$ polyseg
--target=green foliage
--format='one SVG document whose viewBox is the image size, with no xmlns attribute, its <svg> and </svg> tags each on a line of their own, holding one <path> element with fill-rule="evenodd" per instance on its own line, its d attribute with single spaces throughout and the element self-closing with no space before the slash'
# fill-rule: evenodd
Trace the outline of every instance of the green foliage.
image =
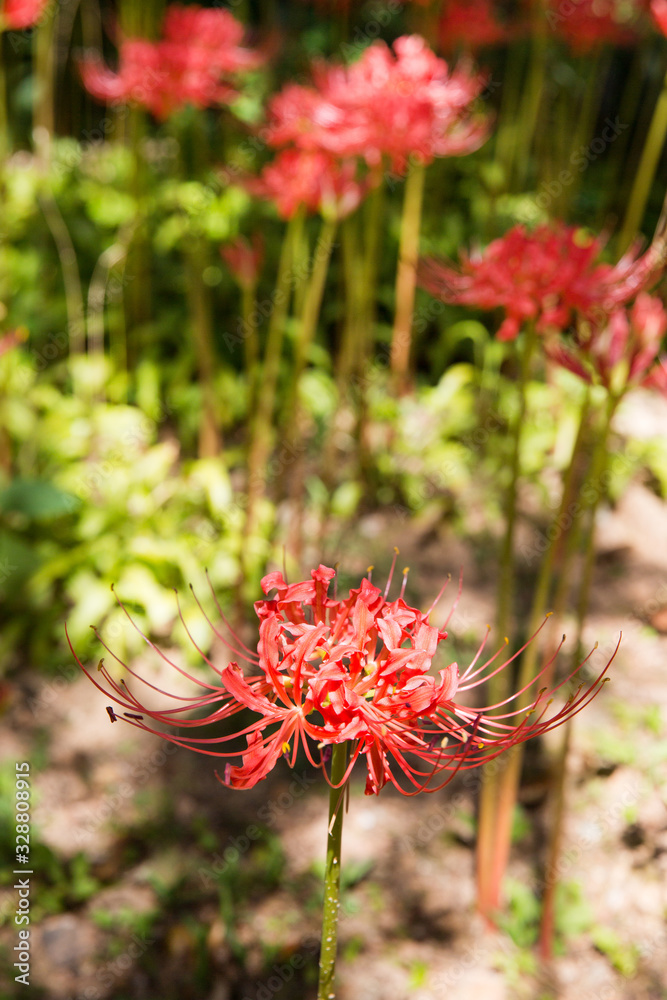
<svg viewBox="0 0 667 1000">
<path fill-rule="evenodd" d="M 22 396 L 13 426 L 18 448 L 17 468 L 32 466 L 37 476 L 12 478 L 0 491 L 0 552 L 6 572 L 1 583 L 6 598 L 1 615 L 14 624 L 22 622 L 24 631 L 14 630 L 13 641 L 27 643 L 35 659 L 48 665 L 64 641 L 57 624 L 66 608 L 70 635 L 84 657 L 93 654 L 94 642 L 88 626 L 101 625 L 122 656 L 138 651 L 142 639 L 125 625 L 124 613 L 117 607 L 111 584 L 136 614 L 137 623 L 158 634 L 175 626 L 177 608 L 172 588 L 180 589 L 183 618 L 202 648 L 208 648 L 212 635 L 187 587 L 192 583 L 209 614 L 216 614 L 203 570 L 207 567 L 212 585 L 223 592 L 234 584 L 238 573 L 238 537 L 230 529 L 239 522 L 228 473 L 220 461 L 182 461 L 174 441 L 157 441 L 158 424 L 137 406 L 64 396 L 55 384 L 31 382 Z M 0 379 L 4 362 L 6 385 L 21 367 L 9 354 L 0 360 Z M 193 656 L 193 648 L 180 626 L 174 628 L 174 635 Z M 85 378 L 90 368 L 79 363 L 79 374 Z M 32 430 L 39 420 L 40 433 L 36 441 Z"/>
<path fill-rule="evenodd" d="M 499 922 L 502 929 L 520 949 L 530 948 L 537 940 L 541 909 L 539 900 L 530 887 L 515 879 L 509 877 L 505 882 L 505 888 L 507 899 L 506 912 L 500 916 Z"/>
<path fill-rule="evenodd" d="M 624 942 L 613 929 L 596 925 L 591 932 L 591 937 L 596 948 L 606 956 L 617 971 L 626 978 L 631 978 L 637 973 L 640 952 L 636 944 Z"/>
</svg>

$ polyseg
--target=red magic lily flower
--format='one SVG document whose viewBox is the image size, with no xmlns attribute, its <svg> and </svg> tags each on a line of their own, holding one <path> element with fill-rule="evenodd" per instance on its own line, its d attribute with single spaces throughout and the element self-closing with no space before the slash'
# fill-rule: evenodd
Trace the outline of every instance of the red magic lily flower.
<svg viewBox="0 0 667 1000">
<path fill-rule="evenodd" d="M 581 54 L 603 45 L 632 45 L 637 39 L 636 27 L 644 5 L 639 3 L 620 3 L 616 0 L 575 0 L 565 11 L 562 0 L 548 0 L 546 7 L 546 17 L 548 25 L 563 38 L 575 54 Z"/>
<path fill-rule="evenodd" d="M 265 777 L 282 755 L 294 766 L 301 744 L 311 764 L 326 770 L 325 763 L 331 746 L 349 741 L 352 755 L 342 785 L 361 756 L 367 767 L 366 794 L 377 794 L 388 781 L 406 794 L 438 790 L 460 769 L 476 767 L 512 746 L 556 727 L 582 709 L 600 690 L 607 668 L 588 686 L 583 684 L 551 715 L 552 695 L 541 690 L 529 709 L 495 714 L 515 698 L 482 708 L 468 708 L 454 699 L 508 666 L 522 650 L 495 667 L 498 654 L 481 663 L 486 638 L 463 673 L 453 661 L 433 675 L 430 670 L 436 651 L 447 639 L 446 629 L 428 623 L 433 606 L 425 613 L 405 603 L 403 587 L 397 599 L 388 600 L 391 576 L 383 592 L 366 578 L 343 599 L 328 594 L 335 571 L 321 564 L 306 581 L 288 584 L 277 571 L 261 581 L 266 598 L 255 604 L 260 623 L 257 653 L 216 633 L 241 658 L 251 664 L 252 673 L 246 677 L 236 662 L 220 667 L 204 656 L 215 675 L 213 682 L 202 680 L 171 664 L 203 690 L 193 696 L 167 695 L 114 656 L 127 672 L 129 680 L 116 681 L 102 661 L 95 676 L 77 660 L 94 684 L 124 710 L 120 716 L 109 706 L 111 721 L 121 720 L 203 754 L 240 760 L 225 764 L 223 783 L 236 788 L 250 788 Z M 247 709 L 258 717 L 232 735 L 188 736 L 187 732 L 230 718 Z M 140 685 L 169 698 L 171 706 L 159 709 L 148 704 Z M 225 750 L 225 744 L 245 736 L 246 749 Z M 189 718 L 193 709 L 208 709 L 204 718 Z M 175 732 L 154 728 L 154 724 L 180 728 Z M 314 756 L 313 742 L 321 752 Z M 568 683 L 576 670 L 558 688 Z"/>
<path fill-rule="evenodd" d="M 664 266 L 663 251 L 653 245 L 640 257 L 636 246 L 631 248 L 616 265 L 597 262 L 603 241 L 587 236 L 580 228 L 558 223 L 553 225 L 541 225 L 530 233 L 520 224 L 482 250 L 463 257 L 460 267 L 430 258 L 422 260 L 419 275 L 420 283 L 432 294 L 448 302 L 486 309 L 501 308 L 506 315 L 496 334 L 500 340 L 514 340 L 525 323 L 534 322 L 538 333 L 565 329 L 576 315 L 599 322 L 615 308 L 626 303 L 657 278 Z"/>
<path fill-rule="evenodd" d="M 88 57 L 80 64 L 83 83 L 91 94 L 100 100 L 111 102 L 135 102 L 151 111 L 159 119 L 163 120 L 189 103 L 199 108 L 229 103 L 236 95 L 234 80 L 239 73 L 257 67 L 263 59 L 257 52 L 241 47 L 244 28 L 229 11 L 218 9 L 205 9 L 195 5 L 184 7 L 172 4 L 166 11 L 163 26 L 163 36 L 157 43 L 135 38 L 125 39 L 120 45 L 118 73 L 113 73 L 96 57 Z"/>
<path fill-rule="evenodd" d="M 489 0 L 473 0 L 467 3 L 460 0 L 447 0 L 443 7 L 438 28 L 440 43 L 443 51 L 448 52 L 459 46 L 472 51 L 485 46 L 492 46 L 509 42 L 516 34 L 515 29 L 504 20 L 498 10 L 499 5 Z"/>
<path fill-rule="evenodd" d="M 665 392 L 664 378 L 667 362 L 667 357 L 657 358 L 667 328 L 667 313 L 660 299 L 642 292 L 630 309 L 616 309 L 602 328 L 583 324 L 572 343 L 559 342 L 553 345 L 547 344 L 547 353 L 554 360 L 588 382 L 598 381 L 616 395 L 638 385 L 653 387 Z"/>
<path fill-rule="evenodd" d="M 325 151 L 338 157 L 361 157 L 371 168 L 380 168 L 386 161 L 394 172 L 404 173 L 411 156 L 429 164 L 435 157 L 465 154 L 478 148 L 488 136 L 488 119 L 473 115 L 471 106 L 484 87 L 484 79 L 461 66 L 450 73 L 447 63 L 432 52 L 423 38 L 415 35 L 398 38 L 393 45 L 393 51 L 383 42 L 375 42 L 350 66 L 320 64 L 314 69 L 315 88 L 291 84 L 271 101 L 267 141 L 274 146 L 293 144 L 302 149 Z"/>
<path fill-rule="evenodd" d="M 48 0 L 0 0 L 0 29 L 19 30 L 31 27 L 37 23 L 47 5 Z"/>
<path fill-rule="evenodd" d="M 362 183 L 356 180 L 356 163 L 350 159 L 341 161 L 329 154 L 315 150 L 286 149 L 280 152 L 275 159 L 266 166 L 259 178 L 246 181 L 246 187 L 253 193 L 274 202 L 280 217 L 290 219 L 302 205 L 311 213 L 318 212 L 328 218 L 343 219 L 357 208 L 368 188 L 368 183 Z"/>
</svg>

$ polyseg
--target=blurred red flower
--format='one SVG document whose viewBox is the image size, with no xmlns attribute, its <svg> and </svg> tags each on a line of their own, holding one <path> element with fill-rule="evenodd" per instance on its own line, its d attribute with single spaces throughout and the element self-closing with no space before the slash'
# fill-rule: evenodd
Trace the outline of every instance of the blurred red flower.
<svg viewBox="0 0 667 1000">
<path fill-rule="evenodd" d="M 10 30 L 19 30 L 33 26 L 40 18 L 49 1 L 50 0 L 3 0 L 0 7 L 0 27 L 4 27 Z"/>
<path fill-rule="evenodd" d="M 253 178 L 246 182 L 246 187 L 253 193 L 274 202 L 281 218 L 290 219 L 302 205 L 312 213 L 318 212 L 329 218 L 342 219 L 356 209 L 365 195 L 369 184 L 359 182 L 356 178 L 356 164 L 352 159 L 341 160 L 324 152 L 315 150 L 286 149 L 282 151 L 263 170 L 259 178 Z"/>
<path fill-rule="evenodd" d="M 650 10 L 655 24 L 662 33 L 667 36 L 667 0 L 651 0 L 650 6 Z"/>
<path fill-rule="evenodd" d="M 320 64 L 314 68 L 315 88 L 290 84 L 270 104 L 268 142 L 275 146 L 293 144 L 302 149 L 319 149 L 341 157 L 359 156 L 373 169 L 388 163 L 394 172 L 405 173 L 411 156 L 426 164 L 436 157 L 468 153 L 479 147 L 488 136 L 487 117 L 474 114 L 472 105 L 483 89 L 484 79 L 462 65 L 450 73 L 446 62 L 436 56 L 419 35 L 399 37 L 393 44 L 393 53 L 384 42 L 374 42 L 350 67 Z"/>
<path fill-rule="evenodd" d="M 580 0 L 564 5 L 562 0 L 547 0 L 546 9 L 546 18 L 550 27 L 561 36 L 575 53 L 585 53 L 601 45 L 632 45 L 637 39 L 637 24 L 643 3 L 620 3 L 616 0 Z"/>
<path fill-rule="evenodd" d="M 131 680 L 117 682 L 101 661 L 96 676 L 80 664 L 94 684 L 124 710 L 121 717 L 109 706 L 109 715 L 203 754 L 242 760 L 225 765 L 223 783 L 238 788 L 250 788 L 265 777 L 283 754 L 293 768 L 301 743 L 310 762 L 325 773 L 329 747 L 348 740 L 352 749 L 345 781 L 359 757 L 366 758 L 366 794 L 377 794 L 388 781 L 405 794 L 433 791 L 447 783 L 458 770 L 478 766 L 512 746 L 552 729 L 581 710 L 600 690 L 609 663 L 593 682 L 579 685 L 554 714 L 547 716 L 554 692 L 540 691 L 529 709 L 490 715 L 517 696 L 484 708 L 467 708 L 453 700 L 509 665 L 521 651 L 496 667 L 497 654 L 479 666 L 486 638 L 462 676 L 456 663 L 450 663 L 433 676 L 429 671 L 436 650 L 447 638 L 446 630 L 429 624 L 430 610 L 424 613 L 404 602 L 405 582 L 397 599 L 388 601 L 391 574 L 384 593 L 367 578 L 343 600 L 328 594 L 335 571 L 321 564 L 307 580 L 289 585 L 277 571 L 261 580 L 266 598 L 254 604 L 260 623 L 256 655 L 237 639 L 224 640 L 233 651 L 252 665 L 253 674 L 246 677 L 235 661 L 221 668 L 204 657 L 217 676 L 212 684 L 198 679 L 172 664 L 204 691 L 194 696 L 168 695 L 123 664 Z M 256 722 L 244 723 L 231 735 L 191 736 L 154 729 L 154 724 L 202 729 L 246 710 L 258 715 Z M 136 690 L 139 683 L 170 698 L 175 707 L 150 708 Z M 246 749 L 224 750 L 224 744 L 245 736 Z M 209 710 L 203 718 L 188 717 L 194 708 Z M 565 686 L 579 668 L 553 690 Z M 430 783 L 444 773 L 441 785 Z M 313 754 L 311 739 L 322 753 Z"/>
<path fill-rule="evenodd" d="M 547 352 L 551 358 L 588 382 L 598 381 L 617 395 L 637 385 L 650 386 L 666 392 L 667 356 L 657 358 L 667 327 L 667 313 L 662 302 L 657 297 L 641 292 L 630 309 L 619 308 L 613 311 L 607 323 L 601 326 L 582 325 L 570 344 L 560 340 L 553 344 L 547 343 Z"/>
<path fill-rule="evenodd" d="M 91 94 L 100 100 L 112 102 L 134 102 L 148 109 L 161 121 L 188 104 L 200 108 L 229 103 L 236 95 L 234 79 L 238 73 L 257 67 L 263 61 L 259 53 L 241 46 L 244 28 L 229 11 L 221 9 L 205 9 L 195 5 L 187 7 L 172 4 L 165 13 L 162 38 L 156 42 L 133 38 L 125 40 L 120 44 L 118 73 L 113 73 L 96 57 L 87 56 L 81 63 L 81 73 L 84 84 Z"/>
<path fill-rule="evenodd" d="M 447 302 L 466 305 L 486 310 L 501 308 L 506 315 L 496 334 L 500 340 L 513 340 L 526 322 L 534 320 L 538 334 L 566 328 L 576 313 L 598 322 L 617 306 L 628 302 L 658 276 L 664 265 L 664 255 L 653 245 L 642 257 L 635 246 L 615 265 L 596 263 L 603 246 L 602 241 L 588 236 L 578 227 L 559 223 L 552 225 L 541 225 L 531 232 L 518 225 L 480 251 L 463 257 L 460 267 L 428 257 L 420 263 L 419 282 L 432 294 Z"/>
<path fill-rule="evenodd" d="M 255 232 L 251 242 L 241 236 L 219 248 L 221 256 L 239 285 L 243 288 L 249 289 L 254 287 L 258 280 L 264 253 L 264 244 L 261 234 Z"/>
<path fill-rule="evenodd" d="M 498 12 L 499 5 L 489 0 L 474 0 L 467 2 L 460 0 L 449 0 L 444 5 L 440 18 L 438 31 L 441 47 L 446 53 L 460 46 L 473 51 L 482 47 L 503 44 L 513 39 L 515 35 L 513 28 Z"/>
</svg>

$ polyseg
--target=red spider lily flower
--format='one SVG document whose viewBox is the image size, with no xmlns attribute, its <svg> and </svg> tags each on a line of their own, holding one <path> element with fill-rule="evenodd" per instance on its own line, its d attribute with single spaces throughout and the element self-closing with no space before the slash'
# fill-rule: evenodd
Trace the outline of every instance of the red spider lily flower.
<svg viewBox="0 0 667 1000">
<path fill-rule="evenodd" d="M 449 0 L 444 6 L 441 14 L 438 28 L 440 44 L 444 52 L 449 52 L 458 47 L 474 51 L 481 47 L 492 46 L 509 42 L 515 37 L 516 32 L 512 27 L 498 16 L 497 5 L 488 0 L 475 0 L 465 3 L 460 0 Z"/>
<path fill-rule="evenodd" d="M 463 257 L 460 268 L 429 258 L 422 260 L 419 273 L 420 284 L 432 294 L 448 302 L 486 309 L 502 308 L 506 316 L 496 334 L 500 340 L 513 340 L 527 321 L 534 322 L 538 333 L 567 328 L 575 313 L 589 319 L 598 319 L 630 300 L 641 290 L 657 278 L 664 265 L 664 253 L 658 245 L 652 245 L 643 256 L 638 256 L 638 246 L 632 247 L 616 265 L 596 262 L 602 248 L 602 240 L 588 237 L 579 227 L 560 224 L 543 225 L 530 232 L 519 224 L 481 251 Z"/>
<path fill-rule="evenodd" d="M 290 85 L 271 102 L 267 134 L 270 145 L 293 144 L 302 149 L 323 150 L 339 157 L 359 156 L 372 168 L 379 168 L 387 161 L 394 172 L 404 173 L 411 157 L 428 164 L 435 157 L 465 154 L 478 148 L 488 136 L 488 120 L 472 113 L 472 104 L 484 88 L 484 80 L 463 65 L 450 73 L 447 63 L 432 52 L 423 38 L 414 35 L 398 38 L 393 45 L 393 53 L 384 42 L 376 42 L 366 49 L 357 62 L 348 67 L 320 65 L 314 69 L 315 88 Z"/>
<path fill-rule="evenodd" d="M 583 54 L 605 44 L 623 46 L 631 45 L 637 41 L 636 23 L 641 12 L 641 3 L 620 3 L 616 0 L 576 0 L 565 9 L 562 0 L 548 0 L 546 7 L 546 18 L 550 27 L 558 33 L 576 54 Z"/>
<path fill-rule="evenodd" d="M 20 30 L 34 26 L 39 20 L 49 0 L 4 0 L 0 5 L 0 29 L 5 28 L 9 30 Z"/>
<path fill-rule="evenodd" d="M 88 57 L 81 62 L 81 73 L 84 84 L 91 94 L 101 100 L 111 102 L 135 102 L 151 111 L 158 119 L 163 120 L 189 103 L 199 108 L 229 103 L 237 94 L 233 82 L 236 75 L 259 65 L 262 60 L 260 54 L 240 46 L 244 31 L 243 27 L 227 10 L 173 5 L 167 8 L 163 25 L 163 37 L 156 42 L 133 38 L 122 41 L 120 48 L 118 73 L 113 73 L 96 57 Z"/>
<path fill-rule="evenodd" d="M 654 23 L 663 34 L 667 37 L 667 0 L 651 0 L 650 10 Z"/>
<path fill-rule="evenodd" d="M 260 233 L 254 233 L 251 242 L 241 236 L 227 244 L 220 247 L 220 254 L 239 286 L 244 289 L 252 289 L 258 281 L 264 254 L 264 243 Z"/>
<path fill-rule="evenodd" d="M 641 293 L 629 310 L 620 308 L 613 311 L 604 327 L 584 326 L 578 331 L 573 344 L 558 343 L 550 346 L 547 341 L 547 353 L 554 360 L 588 382 L 599 381 L 614 394 L 620 394 L 638 385 L 655 387 L 664 392 L 667 387 L 664 374 L 667 369 L 667 357 L 657 358 L 667 327 L 667 312 L 659 299 L 646 293 Z"/>
<path fill-rule="evenodd" d="M 236 661 L 220 668 L 202 654 L 215 674 L 213 683 L 198 679 L 171 663 L 203 691 L 190 697 L 168 695 L 118 660 L 130 677 L 117 683 L 102 661 L 93 675 L 76 659 L 94 684 L 124 710 L 121 716 L 110 706 L 108 715 L 198 752 L 222 758 L 240 758 L 240 763 L 226 762 L 223 783 L 234 788 L 250 788 L 267 776 L 281 756 L 286 756 L 293 768 L 301 744 L 309 761 L 327 775 L 325 763 L 332 746 L 349 740 L 352 755 L 342 785 L 359 758 L 364 758 L 367 770 L 366 794 L 377 794 L 388 781 L 405 794 L 438 790 L 459 770 L 478 766 L 513 746 L 556 727 L 580 711 L 599 692 L 609 665 L 588 685 L 581 683 L 554 714 L 549 715 L 553 692 L 540 691 L 530 708 L 491 715 L 517 697 L 481 708 L 468 708 L 453 699 L 507 667 L 526 647 L 496 667 L 497 654 L 481 663 L 486 638 L 462 674 L 454 661 L 433 675 L 430 670 L 435 653 L 447 637 L 446 627 L 453 610 L 442 628 L 429 624 L 429 615 L 444 590 L 425 614 L 404 601 L 405 581 L 397 599 L 388 600 L 392 573 L 383 592 L 366 578 L 342 600 L 328 592 L 336 571 L 320 564 L 308 580 L 288 585 L 280 572 L 269 573 L 261 582 L 266 598 L 254 604 L 260 623 L 256 655 L 237 638 L 227 639 L 215 632 L 237 655 L 251 665 L 252 674 L 245 676 Z M 231 718 L 246 709 L 259 717 L 231 735 L 191 736 L 186 732 Z M 154 708 L 141 693 L 141 685 L 170 699 L 172 707 Z M 245 736 L 246 749 L 225 750 L 225 744 Z M 205 718 L 188 718 L 193 709 L 208 709 Z M 577 672 L 578 668 L 555 689 L 565 686 Z M 155 726 L 180 727 L 176 733 Z M 311 740 L 321 752 L 314 755 Z"/>
<path fill-rule="evenodd" d="M 343 219 L 358 207 L 368 188 L 368 183 L 356 181 L 356 163 L 352 160 L 341 160 L 321 151 L 313 150 L 288 149 L 280 152 L 275 159 L 264 168 L 260 177 L 246 182 L 247 188 L 253 193 L 274 202 L 281 217 L 289 220 L 302 205 L 310 212 L 318 212 L 328 218 Z"/>
</svg>

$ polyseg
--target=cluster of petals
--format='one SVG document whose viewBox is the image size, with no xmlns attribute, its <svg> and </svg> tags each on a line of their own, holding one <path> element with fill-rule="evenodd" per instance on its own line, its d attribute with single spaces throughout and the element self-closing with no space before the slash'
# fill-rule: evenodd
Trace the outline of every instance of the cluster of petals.
<svg viewBox="0 0 667 1000">
<path fill-rule="evenodd" d="M 664 254 L 653 244 L 641 257 L 636 246 L 631 248 L 616 265 L 598 262 L 603 242 L 586 235 L 580 228 L 559 223 L 552 225 L 542 225 L 530 232 L 519 224 L 483 249 L 463 257 L 460 267 L 430 258 L 424 259 L 420 267 L 420 282 L 430 293 L 448 302 L 474 307 L 484 310 L 503 309 L 505 317 L 497 332 L 499 340 L 513 340 L 527 323 L 534 323 L 538 333 L 565 329 L 577 315 L 599 322 L 619 306 L 628 302 L 657 278 L 664 265 Z"/>
<path fill-rule="evenodd" d="M 484 87 L 484 79 L 462 65 L 450 73 L 447 63 L 435 55 L 421 36 L 413 35 L 397 38 L 391 50 L 383 41 L 374 42 L 352 66 L 320 65 L 314 69 L 315 87 L 290 84 L 271 101 L 267 136 L 270 144 L 276 146 L 292 145 L 301 149 L 324 151 L 339 157 L 359 157 L 372 169 L 388 164 L 395 173 L 404 173 L 412 159 L 426 164 L 435 157 L 464 154 L 478 148 L 487 138 L 487 120 L 474 114 L 471 106 Z"/>
<path fill-rule="evenodd" d="M 202 8 L 197 5 L 183 7 L 175 4 L 167 8 L 163 24 L 162 38 L 156 42 L 135 38 L 127 38 L 120 44 L 118 73 L 114 73 L 103 64 L 98 57 L 86 57 L 81 64 L 82 79 L 89 92 L 99 100 L 115 103 L 135 103 L 147 109 L 163 121 L 187 104 L 200 108 L 229 103 L 236 95 L 234 82 L 238 74 L 258 66 L 263 59 L 257 52 L 241 46 L 244 29 L 228 10 Z"/>
<path fill-rule="evenodd" d="M 499 5 L 491 0 L 473 0 L 469 3 L 462 0 L 445 0 L 439 22 L 439 37 L 442 51 L 449 52 L 459 47 L 472 51 L 484 47 L 504 44 L 512 40 L 516 33 L 499 12 Z"/>
<path fill-rule="evenodd" d="M 0 0 L 0 31 L 4 28 L 11 30 L 20 30 L 34 26 L 39 20 L 47 5 L 50 0 Z"/>
<path fill-rule="evenodd" d="M 357 163 L 351 159 L 342 160 L 320 150 L 304 150 L 292 148 L 283 150 L 264 168 L 259 178 L 248 181 L 246 187 L 253 193 L 274 203 L 280 216 L 285 219 L 291 219 L 301 207 L 310 212 L 334 219 L 343 219 L 358 207 L 368 187 L 368 182 L 357 180 Z"/>
<path fill-rule="evenodd" d="M 607 323 L 602 326 L 581 325 L 572 344 L 561 342 L 547 348 L 550 357 L 586 381 L 598 381 L 616 395 L 638 385 L 656 388 L 663 392 L 667 392 L 667 357 L 658 357 L 667 327 L 667 313 L 661 300 L 644 292 L 639 294 L 630 309 L 620 308 L 613 311 Z"/>
<path fill-rule="evenodd" d="M 548 0 L 546 7 L 546 18 L 550 27 L 563 38 L 573 52 L 581 54 L 604 45 L 624 46 L 633 44 L 637 39 L 637 29 L 642 3 L 628 3 L 617 0 L 575 0 L 565 5 L 562 0 Z"/>
<path fill-rule="evenodd" d="M 119 719 L 201 753 L 240 761 L 226 761 L 222 781 L 233 788 L 249 788 L 264 779 L 282 756 L 294 767 L 301 745 L 312 765 L 322 769 L 329 783 L 326 764 L 332 746 L 346 742 L 352 750 L 343 785 L 359 757 L 367 764 L 366 794 L 376 794 L 389 782 L 406 794 L 433 791 L 447 783 L 460 768 L 476 767 L 512 746 L 553 728 L 581 710 L 600 690 L 608 665 L 592 683 L 579 686 L 552 715 L 552 698 L 542 689 L 528 710 L 505 710 L 515 696 L 484 708 L 468 708 L 453 700 L 507 667 L 522 651 L 495 667 L 498 654 L 481 663 L 486 638 L 462 675 L 455 661 L 433 674 L 430 669 L 436 652 L 447 637 L 446 628 L 429 624 L 430 611 L 421 612 L 404 601 L 404 583 L 398 598 L 388 600 L 391 576 L 383 592 L 367 577 L 343 599 L 329 593 L 336 571 L 321 564 L 307 580 L 290 584 L 276 571 L 261 580 L 265 598 L 254 604 L 260 623 L 256 654 L 235 636 L 215 632 L 239 658 L 246 660 L 252 673 L 246 674 L 235 661 L 219 668 L 202 653 L 215 675 L 211 682 L 196 678 L 157 651 L 164 660 L 199 686 L 202 692 L 192 696 L 168 695 L 118 659 L 128 678 L 117 682 L 101 660 L 96 674 L 90 672 L 78 661 L 95 685 L 124 710 L 118 715 L 113 707 L 106 708 L 113 722 Z M 221 732 L 219 724 L 248 709 L 257 716 L 254 722 L 243 720 L 234 733 Z M 147 703 L 157 693 L 170 700 L 167 708 L 150 707 Z M 204 709 L 209 713 L 192 719 L 191 711 Z M 214 735 L 202 736 L 202 726 L 214 729 Z M 557 687 L 569 684 L 576 670 Z"/>
</svg>

